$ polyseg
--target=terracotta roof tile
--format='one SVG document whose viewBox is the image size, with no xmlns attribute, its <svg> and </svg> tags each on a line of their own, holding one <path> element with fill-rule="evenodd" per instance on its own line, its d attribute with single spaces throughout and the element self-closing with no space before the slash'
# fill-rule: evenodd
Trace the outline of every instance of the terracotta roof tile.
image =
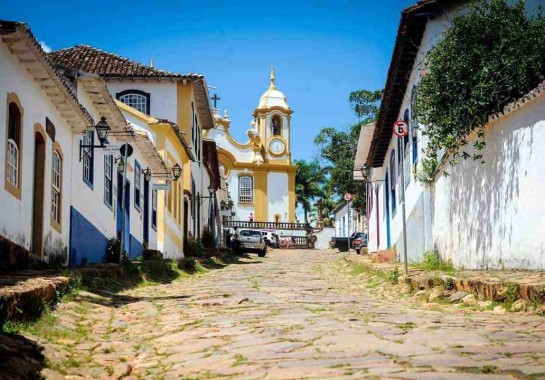
<svg viewBox="0 0 545 380">
<path fill-rule="evenodd" d="M 192 74 L 184 75 L 157 69 L 128 59 L 87 45 L 78 45 L 73 47 L 59 50 L 49 53 L 49 58 L 58 65 L 82 71 L 84 72 L 97 74 L 104 77 L 123 77 L 136 78 L 140 77 L 169 78 L 202 78 L 203 76 L 199 74 Z"/>
</svg>

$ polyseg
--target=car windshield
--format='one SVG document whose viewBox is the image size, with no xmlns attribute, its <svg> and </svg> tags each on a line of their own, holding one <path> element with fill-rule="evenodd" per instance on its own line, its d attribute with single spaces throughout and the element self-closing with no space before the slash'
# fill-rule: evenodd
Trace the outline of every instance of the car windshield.
<svg viewBox="0 0 545 380">
<path fill-rule="evenodd" d="M 242 230 L 240 233 L 241 236 L 248 237 L 253 236 L 257 236 L 261 237 L 261 232 L 257 231 L 249 230 Z"/>
</svg>

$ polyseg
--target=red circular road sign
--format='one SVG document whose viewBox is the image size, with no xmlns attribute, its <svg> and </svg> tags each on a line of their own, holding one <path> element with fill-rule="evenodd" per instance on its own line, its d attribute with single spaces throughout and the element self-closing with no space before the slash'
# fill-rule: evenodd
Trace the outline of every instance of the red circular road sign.
<svg viewBox="0 0 545 380">
<path fill-rule="evenodd" d="M 344 196 L 344 200 L 346 201 L 350 201 L 352 198 L 352 194 L 348 193 L 347 192 Z"/>
<path fill-rule="evenodd" d="M 404 137 L 408 135 L 409 131 L 409 127 L 407 123 L 406 122 L 402 120 L 397 120 L 393 125 L 393 132 L 396 136 L 400 137 Z"/>
</svg>

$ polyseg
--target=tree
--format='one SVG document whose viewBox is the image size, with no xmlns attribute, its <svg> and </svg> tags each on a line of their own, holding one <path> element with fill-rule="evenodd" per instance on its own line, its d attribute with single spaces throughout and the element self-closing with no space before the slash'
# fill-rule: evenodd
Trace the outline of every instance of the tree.
<svg viewBox="0 0 545 380">
<path fill-rule="evenodd" d="M 382 90 L 371 91 L 367 90 L 361 90 L 350 93 L 349 100 L 356 115 L 360 118 L 359 122 L 353 125 L 346 130 L 339 130 L 331 127 L 323 128 L 315 138 L 315 143 L 318 147 L 321 161 L 328 176 L 328 182 L 327 187 L 333 195 L 339 198 L 345 193 L 355 194 L 356 196 L 353 202 L 353 206 L 359 213 L 365 213 L 366 188 L 364 181 L 354 181 L 353 176 L 354 164 L 358 143 L 360 130 L 362 126 L 375 120 L 378 114 Z"/>
<path fill-rule="evenodd" d="M 446 152 L 451 164 L 455 164 L 460 158 L 482 160 L 482 151 L 485 147 L 484 132 L 489 116 L 503 110 L 505 105 L 523 96 L 545 79 L 545 19 L 540 10 L 534 18 L 527 15 L 524 1 L 520 0 L 514 3 L 506 0 L 479 1 L 453 18 L 451 27 L 445 32 L 442 40 L 428 53 L 422 79 L 416 90 L 414 114 L 421 125 L 425 125 L 421 132 L 429 138 L 423 163 L 424 171 L 418 175 L 422 182 L 431 182 L 438 164 L 438 152 Z M 469 148 L 468 136 L 474 132 L 476 137 Z"/>
<path fill-rule="evenodd" d="M 324 192 L 323 187 L 326 182 L 325 174 L 318 161 L 315 160 L 308 162 L 304 160 L 295 160 L 295 164 L 298 168 L 296 175 L 296 203 L 302 207 L 304 211 L 304 215 L 305 223 L 308 223 L 308 215 L 312 207 L 311 203 L 314 198 L 321 196 L 323 196 Z"/>
</svg>

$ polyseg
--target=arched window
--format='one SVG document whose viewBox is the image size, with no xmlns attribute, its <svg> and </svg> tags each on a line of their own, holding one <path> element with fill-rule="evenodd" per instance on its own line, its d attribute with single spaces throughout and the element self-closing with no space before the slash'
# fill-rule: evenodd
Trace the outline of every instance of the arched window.
<svg viewBox="0 0 545 380">
<path fill-rule="evenodd" d="M 396 210 L 396 169 L 395 150 L 392 150 L 390 160 L 390 195 L 391 205 L 392 215 L 394 215 Z"/>
<path fill-rule="evenodd" d="M 253 203 L 253 178 L 250 176 L 243 176 L 239 177 L 239 203 Z"/>
<path fill-rule="evenodd" d="M 10 102 L 8 108 L 8 122 L 6 160 L 6 179 L 13 187 L 18 188 L 20 187 L 20 168 L 21 154 L 20 150 L 21 138 L 21 111 L 15 102 Z"/>
<path fill-rule="evenodd" d="M 141 112 L 150 115 L 150 94 L 139 90 L 126 90 L 116 94 L 116 98 L 120 101 L 126 104 L 131 107 L 136 109 Z"/>
<path fill-rule="evenodd" d="M 51 218 L 53 222 L 60 226 L 61 222 L 62 208 L 61 201 L 62 203 L 62 160 L 60 155 L 58 151 L 54 151 L 52 159 L 52 188 L 51 211 Z"/>
<path fill-rule="evenodd" d="M 281 135 L 282 131 L 282 121 L 280 116 L 279 115 L 275 115 L 272 117 L 271 124 L 272 135 L 278 136 Z"/>
<path fill-rule="evenodd" d="M 412 160 L 413 164 L 417 162 L 418 158 L 418 150 L 417 121 L 414 112 L 416 100 L 416 86 L 413 86 L 411 96 L 410 124 L 410 128 L 412 141 Z"/>
</svg>

